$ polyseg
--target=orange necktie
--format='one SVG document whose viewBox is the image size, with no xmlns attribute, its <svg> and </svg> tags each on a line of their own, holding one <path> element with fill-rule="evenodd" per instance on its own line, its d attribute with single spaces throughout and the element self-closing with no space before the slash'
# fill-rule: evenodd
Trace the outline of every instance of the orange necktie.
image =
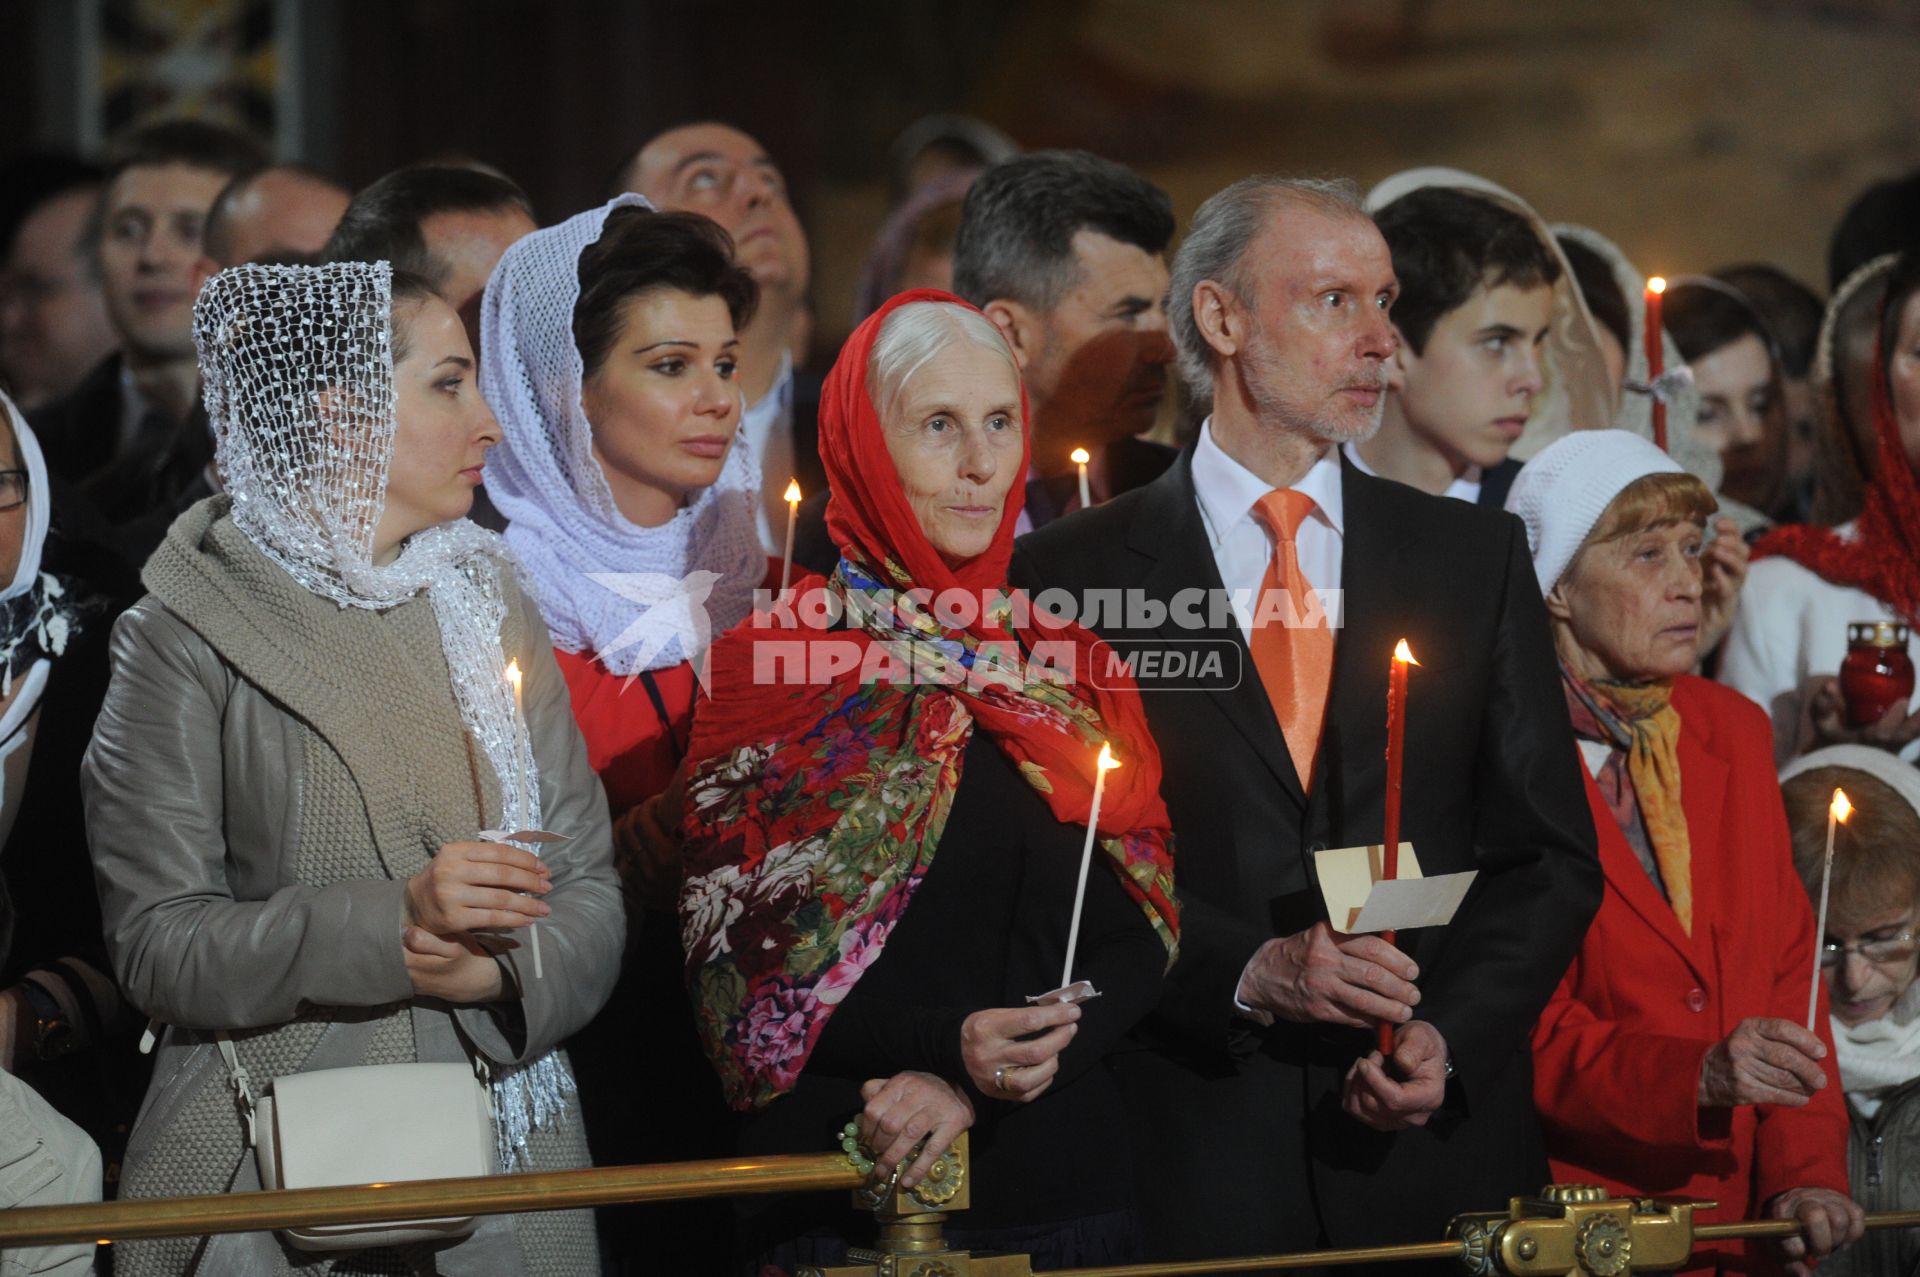
<svg viewBox="0 0 1920 1277">
<path fill-rule="evenodd" d="M 1301 568 L 1295 545 L 1298 529 L 1316 506 L 1310 495 L 1291 489 L 1274 489 L 1255 503 L 1254 512 L 1274 537 L 1273 557 L 1263 578 L 1250 637 L 1252 658 L 1286 740 L 1303 788 L 1309 788 L 1326 709 L 1334 647 L 1334 634 Z"/>
</svg>

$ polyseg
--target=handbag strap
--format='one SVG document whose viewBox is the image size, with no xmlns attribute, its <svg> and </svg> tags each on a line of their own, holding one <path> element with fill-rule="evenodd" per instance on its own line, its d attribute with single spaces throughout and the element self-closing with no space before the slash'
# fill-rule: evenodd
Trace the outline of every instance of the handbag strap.
<svg viewBox="0 0 1920 1277">
<path fill-rule="evenodd" d="M 256 1107 L 249 1073 L 240 1060 L 228 1032 L 218 1032 L 215 1036 L 218 1047 L 228 1068 L 229 1080 L 236 1097 L 236 1102 L 244 1117 L 246 1128 L 246 1146 L 253 1147 L 256 1142 Z"/>
</svg>

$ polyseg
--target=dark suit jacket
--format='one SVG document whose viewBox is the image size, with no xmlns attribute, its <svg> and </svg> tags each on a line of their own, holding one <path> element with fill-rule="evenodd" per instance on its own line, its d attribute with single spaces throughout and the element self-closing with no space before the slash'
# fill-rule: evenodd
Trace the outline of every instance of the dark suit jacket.
<svg viewBox="0 0 1920 1277">
<path fill-rule="evenodd" d="M 1538 1190 L 1548 1170 L 1531 1098 L 1530 1031 L 1600 903 L 1603 882 L 1546 619 L 1519 521 L 1343 468 L 1345 628 L 1339 636 L 1315 788 L 1306 796 L 1236 623 L 1209 630 L 1096 628 L 1108 639 L 1211 639 L 1236 651 L 1243 677 L 1232 691 L 1142 686 L 1176 838 L 1176 879 L 1183 911 L 1182 952 L 1159 1008 L 1110 1064 L 1133 1096 L 1141 1215 L 1151 1258 L 1216 1257 L 1312 1246 L 1437 1239 L 1453 1213 L 1502 1208 L 1509 1194 Z M 1404 636 L 1422 662 L 1410 686 L 1403 829 L 1429 875 L 1476 868 L 1481 874 L 1451 926 L 1403 933 L 1401 944 L 1421 966 L 1419 1015 L 1442 1032 L 1458 1071 L 1445 1108 L 1422 1130 L 1378 1134 L 1339 1111 L 1343 1073 L 1371 1042 L 1363 1031 L 1284 1023 L 1262 1030 L 1233 1009 L 1239 977 L 1261 943 L 1322 918 L 1311 852 L 1380 841 L 1383 816 L 1386 687 L 1391 651 Z M 1194 493 L 1190 447 L 1158 482 L 1021 539 L 1011 573 L 1016 586 L 1136 590 L 1163 602 L 1187 587 L 1222 588 Z"/>
<path fill-rule="evenodd" d="M 76 483 L 116 459 L 123 406 L 121 384 L 122 356 L 115 354 L 100 362 L 69 394 L 36 410 L 29 418 L 52 475 Z"/>
</svg>

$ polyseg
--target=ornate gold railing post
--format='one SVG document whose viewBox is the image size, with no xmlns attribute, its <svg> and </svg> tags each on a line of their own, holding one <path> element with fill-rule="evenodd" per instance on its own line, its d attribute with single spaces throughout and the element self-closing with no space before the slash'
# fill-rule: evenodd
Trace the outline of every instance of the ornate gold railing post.
<svg viewBox="0 0 1920 1277">
<path fill-rule="evenodd" d="M 848 1266 L 799 1269 L 799 1277 L 1033 1277 L 1027 1256 L 978 1256 L 949 1248 L 943 1231 L 946 1214 L 970 1208 L 971 1192 L 968 1136 L 963 1133 L 932 1167 L 923 1181 L 910 1191 L 899 1187 L 899 1168 L 887 1183 L 865 1185 L 853 1193 L 856 1207 L 873 1212 L 879 1229 L 875 1247 L 850 1249 Z M 870 1172 L 872 1165 L 849 1139 L 844 1146 L 858 1168 Z"/>
<path fill-rule="evenodd" d="M 1471 1214 L 1456 1218 L 1448 1234 L 1466 1244 L 1465 1263 L 1471 1277 L 1626 1277 L 1630 1274 L 1672 1271 L 1686 1265 L 1694 1247 L 1694 1209 L 1712 1207 L 1707 1203 L 1613 1198 L 1602 1188 L 1585 1185 L 1552 1185 L 1536 1197 L 1512 1198 L 1508 1214 Z"/>
</svg>

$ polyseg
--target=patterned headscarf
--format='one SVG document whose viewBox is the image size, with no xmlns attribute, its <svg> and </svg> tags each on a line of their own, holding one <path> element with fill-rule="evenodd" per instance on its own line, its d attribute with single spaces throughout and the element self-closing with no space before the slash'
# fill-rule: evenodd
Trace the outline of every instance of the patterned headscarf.
<svg viewBox="0 0 1920 1277">
<path fill-rule="evenodd" d="M 806 577 L 798 591 L 826 590 L 846 612 L 846 628 L 795 630 L 759 613 L 713 647 L 713 698 L 698 708 L 689 759 L 681 930 L 704 1043 L 736 1108 L 764 1104 L 793 1087 L 832 1012 L 878 955 L 936 855 L 972 731 L 983 728 L 1060 821 L 1084 825 L 1090 814 L 1098 749 L 1107 740 L 1124 765 L 1109 775 L 1097 830 L 1106 860 L 1173 954 L 1177 935 L 1171 832 L 1159 791 L 1161 762 L 1131 679 L 1088 680 L 1099 641 L 1079 625 L 1057 624 L 1034 608 L 1032 624 L 1014 624 L 1004 605 L 1006 576 L 1021 499 L 1025 454 L 988 550 L 952 565 L 930 544 L 907 501 L 868 389 L 871 355 L 885 321 L 898 308 L 922 301 L 966 305 L 945 292 L 918 290 L 895 297 L 854 331 L 824 386 L 820 415 L 821 452 L 832 491 L 826 521 L 843 558 L 831 581 Z M 759 657 L 798 647 L 804 669 L 823 669 L 827 652 L 854 663 L 825 681 L 794 684 L 756 678 Z M 944 619 L 930 603 L 951 589 L 990 602 L 965 626 Z M 1024 658 L 1043 650 L 1071 659 L 1074 678 L 1052 682 Z"/>
<path fill-rule="evenodd" d="M 1667 897 L 1684 932 L 1692 935 L 1693 913 L 1690 836 L 1683 804 L 1678 749 L 1681 721 L 1671 702 L 1672 679 L 1637 682 L 1580 678 L 1562 664 L 1570 713 L 1576 733 L 1614 747 L 1599 779 L 1623 832 L 1632 840 L 1632 814 L 1637 810 Z"/>
</svg>

